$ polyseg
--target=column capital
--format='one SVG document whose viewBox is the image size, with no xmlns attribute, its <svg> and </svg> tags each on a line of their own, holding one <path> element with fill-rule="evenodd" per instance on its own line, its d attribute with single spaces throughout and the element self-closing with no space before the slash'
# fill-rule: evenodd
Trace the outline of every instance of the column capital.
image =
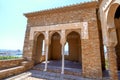
<svg viewBox="0 0 120 80">
<path fill-rule="evenodd" d="M 106 46 L 111 47 L 115 47 L 117 44 L 118 43 L 116 30 L 115 27 L 111 26 L 108 25 L 107 28 L 107 34 L 106 39 L 106 43 L 104 43 Z"/>
<path fill-rule="evenodd" d="M 49 37 L 49 31 L 45 31 L 45 39 L 48 39 Z"/>
<path fill-rule="evenodd" d="M 108 51 L 115 51 L 115 47 L 113 46 L 106 46 Z"/>
<path fill-rule="evenodd" d="M 49 45 L 49 31 L 45 31 L 45 44 L 48 45 Z"/>
<path fill-rule="evenodd" d="M 65 30 L 61 30 L 61 40 L 60 41 L 61 45 L 65 45 L 66 39 Z"/>
</svg>

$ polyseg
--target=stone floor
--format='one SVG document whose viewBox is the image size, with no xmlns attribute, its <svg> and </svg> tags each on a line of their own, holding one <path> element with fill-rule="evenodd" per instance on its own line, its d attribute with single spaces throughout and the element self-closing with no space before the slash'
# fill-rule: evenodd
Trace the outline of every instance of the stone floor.
<svg viewBox="0 0 120 80">
<path fill-rule="evenodd" d="M 24 73 L 20 74 L 16 76 L 11 77 L 4 80 L 100 80 L 98 79 L 93 79 L 83 78 L 83 77 L 76 74 L 72 75 L 74 74 L 73 73 L 77 73 L 82 74 L 79 72 L 82 72 L 82 68 L 80 64 L 77 62 L 67 61 L 66 59 L 65 64 L 65 72 L 72 73 L 73 74 L 68 74 L 67 73 L 63 75 L 64 74 L 60 74 L 61 70 L 61 61 L 49 61 L 48 64 L 48 71 L 46 72 L 44 72 L 44 68 L 45 62 L 44 62 L 33 67 L 34 68 Z M 103 74 L 104 74 L 104 78 L 101 80 L 109 80 L 108 71 L 104 71 Z M 120 77 L 120 71 L 119 73 L 119 79 Z M 52 72 L 52 71 L 49 70 L 56 70 Z"/>
<path fill-rule="evenodd" d="M 30 71 L 20 74 L 16 76 L 5 79 L 6 80 L 94 80 L 92 79 L 84 78 L 76 76 L 70 75 L 65 75 L 67 74 L 61 75 L 63 74 L 57 73 L 47 72 L 34 70 L 30 70 Z M 106 78 L 105 80 L 107 80 Z M 27 75 L 27 76 L 26 77 L 26 75 Z"/>
<path fill-rule="evenodd" d="M 78 62 L 66 60 L 64 61 L 65 65 L 65 68 L 70 68 L 81 69 L 82 67 L 80 63 Z M 48 61 L 48 65 L 51 66 L 61 67 L 62 65 L 62 61 L 60 60 L 50 60 L 52 61 Z M 41 65 L 45 65 L 45 61 L 40 64 Z"/>
<path fill-rule="evenodd" d="M 82 68 L 80 64 L 81 63 L 69 61 L 65 60 L 65 64 L 64 73 L 67 74 L 72 75 L 81 76 L 81 71 L 82 73 L 81 69 L 82 71 L 81 67 Z M 49 61 L 48 64 L 47 71 L 50 72 L 61 73 L 61 63 L 63 63 L 59 60 L 57 61 Z M 45 66 L 45 62 L 42 63 L 37 65 L 33 67 L 33 70 L 37 70 L 44 71 Z"/>
</svg>

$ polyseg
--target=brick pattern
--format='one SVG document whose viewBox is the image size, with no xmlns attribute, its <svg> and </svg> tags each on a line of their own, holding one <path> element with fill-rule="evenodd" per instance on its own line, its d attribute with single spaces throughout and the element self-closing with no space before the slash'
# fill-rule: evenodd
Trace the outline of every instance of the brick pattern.
<svg viewBox="0 0 120 80">
<path fill-rule="evenodd" d="M 119 19 L 115 19 L 115 24 L 116 28 L 117 38 L 118 42 L 115 48 L 116 52 L 117 60 L 117 65 L 119 71 L 120 69 L 120 53 L 119 55 L 120 51 L 120 27 L 119 29 L 120 23 L 120 17 Z"/>
<path fill-rule="evenodd" d="M 33 67 L 33 61 L 25 61 L 22 59 L 18 59 L 14 60 L 6 60 L 0 61 L 1 65 L 0 63 L 1 67 L 0 65 L 1 68 L 0 73 L 0 79 L 1 79 L 11 76 L 21 73 L 30 69 Z M 3 67 L 3 65 L 4 65 L 4 66 Z"/>
<path fill-rule="evenodd" d="M 14 67 L 20 65 L 21 63 L 24 59 L 22 57 L 21 59 L 17 59 L 9 60 L 0 60 L 0 70 L 3 69 Z"/>
</svg>

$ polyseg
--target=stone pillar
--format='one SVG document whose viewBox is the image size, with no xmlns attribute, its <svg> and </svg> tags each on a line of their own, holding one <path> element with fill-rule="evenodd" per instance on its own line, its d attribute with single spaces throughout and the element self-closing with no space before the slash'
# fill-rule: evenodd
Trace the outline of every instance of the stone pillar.
<svg viewBox="0 0 120 80">
<path fill-rule="evenodd" d="M 44 71 L 47 71 L 47 66 L 48 60 L 48 56 L 49 44 L 49 34 L 48 33 L 50 32 L 46 31 L 45 38 L 45 53 L 46 51 L 45 58 L 45 67 Z"/>
<path fill-rule="evenodd" d="M 62 45 L 62 50 L 61 48 L 62 52 L 62 69 L 61 74 L 64 74 L 64 45 Z"/>
<path fill-rule="evenodd" d="M 107 46 L 108 57 L 109 65 L 109 73 L 111 80 L 118 80 L 118 75 L 117 64 L 116 59 L 117 61 L 116 57 L 117 58 L 116 56 L 115 47 L 111 46 Z"/>
<path fill-rule="evenodd" d="M 61 40 L 60 41 L 62 46 L 61 50 L 62 54 L 62 69 L 61 74 L 64 74 L 64 48 L 66 40 L 65 35 L 65 30 L 62 30 L 61 33 Z"/>
</svg>

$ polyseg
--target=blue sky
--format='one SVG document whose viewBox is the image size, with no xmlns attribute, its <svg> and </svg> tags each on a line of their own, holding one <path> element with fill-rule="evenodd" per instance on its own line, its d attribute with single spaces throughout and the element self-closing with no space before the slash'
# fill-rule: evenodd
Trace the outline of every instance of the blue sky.
<svg viewBox="0 0 120 80">
<path fill-rule="evenodd" d="M 25 18 L 23 14 L 26 13 L 36 11 L 47 9 L 51 9 L 52 8 L 64 6 L 72 4 L 74 4 L 86 1 L 92 1 L 90 0 L 0 0 L 0 49 L 21 49 L 22 51 L 24 41 L 24 37 L 27 23 L 27 19 Z"/>
</svg>

